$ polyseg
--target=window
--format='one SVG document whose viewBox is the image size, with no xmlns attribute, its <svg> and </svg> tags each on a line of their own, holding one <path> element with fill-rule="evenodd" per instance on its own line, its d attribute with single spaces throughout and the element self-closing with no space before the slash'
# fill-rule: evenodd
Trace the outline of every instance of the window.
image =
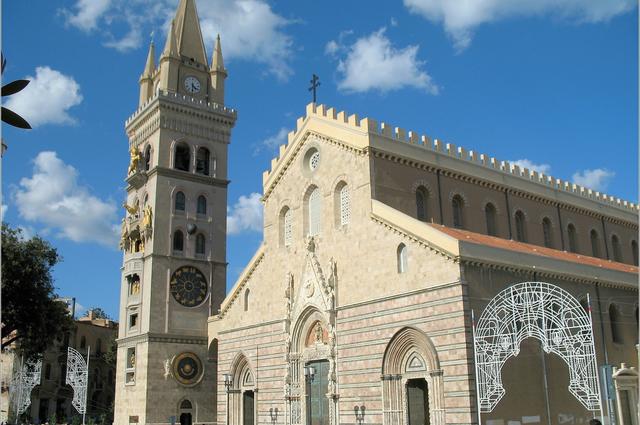
<svg viewBox="0 0 640 425">
<path fill-rule="evenodd" d="M 127 348 L 126 354 L 125 367 L 125 384 L 129 384 L 131 385 L 135 384 L 135 378 L 136 358 L 136 354 L 135 347 Z"/>
<path fill-rule="evenodd" d="M 192 409 L 192 405 L 190 401 L 189 400 L 185 400 L 181 402 L 180 407 L 182 409 Z"/>
<path fill-rule="evenodd" d="M 598 234 L 596 230 L 592 229 L 590 233 L 590 237 L 592 252 L 592 256 L 595 257 L 600 257 L 600 246 Z"/>
<path fill-rule="evenodd" d="M 350 195 L 348 187 L 345 183 L 339 190 L 340 214 L 340 220 L 339 222 L 341 226 L 347 225 L 350 221 L 351 208 L 350 207 Z"/>
<path fill-rule="evenodd" d="M 613 257 L 614 261 L 619 262 L 623 262 L 621 248 L 620 244 L 619 239 L 616 235 L 612 235 L 611 239 L 611 243 L 613 252 Z"/>
<path fill-rule="evenodd" d="M 321 226 L 321 196 L 320 189 L 316 187 L 311 193 L 308 200 L 308 221 L 309 225 L 308 230 L 308 236 L 314 236 L 320 234 Z"/>
<path fill-rule="evenodd" d="M 428 192 L 424 186 L 421 186 L 417 188 L 415 195 L 416 201 L 416 215 L 417 219 L 424 222 L 428 221 L 427 216 L 427 206 Z"/>
<path fill-rule="evenodd" d="M 63 387 L 66 383 L 66 364 L 62 364 L 64 365 L 60 365 L 60 383 Z"/>
<path fill-rule="evenodd" d="M 196 157 L 196 173 L 206 175 L 208 176 L 210 172 L 210 154 L 208 149 L 202 147 L 198 149 Z"/>
<path fill-rule="evenodd" d="M 144 167 L 145 171 L 148 171 L 150 169 L 151 161 L 151 146 L 149 145 L 147 145 L 145 149 L 144 158 Z"/>
<path fill-rule="evenodd" d="M 544 217 L 542 221 L 543 233 L 544 242 L 544 246 L 549 248 L 553 248 L 552 237 L 552 228 L 551 221 L 548 217 Z"/>
<path fill-rule="evenodd" d="M 569 247 L 569 251 L 575 253 L 577 253 L 577 240 L 576 229 L 574 225 L 573 224 L 569 224 L 567 228 L 568 241 Z"/>
<path fill-rule="evenodd" d="M 522 211 L 518 210 L 515 214 L 516 237 L 516 240 L 520 242 L 527 242 L 526 233 L 525 217 Z"/>
<path fill-rule="evenodd" d="M 204 215 L 208 214 L 207 213 L 207 200 L 205 196 L 201 195 L 200 195 L 197 200 L 197 214 Z"/>
<path fill-rule="evenodd" d="M 617 308 L 614 304 L 611 304 L 609 308 L 609 315 L 610 323 L 611 327 L 612 339 L 614 343 L 622 343 L 622 336 L 620 330 L 620 321 L 619 312 Z"/>
<path fill-rule="evenodd" d="M 292 214 L 291 209 L 285 206 L 281 211 L 280 216 L 280 242 L 282 246 L 290 246 L 292 242 Z"/>
<path fill-rule="evenodd" d="M 496 210 L 495 206 L 491 203 L 487 203 L 485 207 L 485 215 L 487 234 L 491 236 L 497 236 L 496 217 Z"/>
<path fill-rule="evenodd" d="M 190 171 L 190 150 L 189 146 L 185 143 L 180 143 L 175 147 L 174 164 L 174 168 L 178 170 L 186 171 Z"/>
<path fill-rule="evenodd" d="M 174 206 L 175 212 L 180 212 L 178 211 L 185 212 L 186 200 L 185 196 L 183 192 L 180 191 L 176 193 Z"/>
<path fill-rule="evenodd" d="M 464 201 L 460 195 L 455 195 L 452 200 L 453 222 L 453 226 L 456 228 L 464 228 L 463 217 L 463 213 Z"/>
<path fill-rule="evenodd" d="M 407 269 L 407 246 L 401 243 L 398 247 L 397 250 L 397 267 L 398 273 L 405 273 Z"/>
<path fill-rule="evenodd" d="M 638 266 L 639 262 L 638 251 L 638 245 L 637 241 L 633 240 L 631 243 L 632 253 L 634 265 Z"/>
<path fill-rule="evenodd" d="M 199 255 L 205 255 L 205 247 L 206 245 L 205 240 L 205 236 L 201 233 L 196 236 L 196 254 Z"/>
<path fill-rule="evenodd" d="M 80 348 L 82 349 L 86 348 L 86 337 L 84 336 L 82 336 L 80 340 Z"/>
<path fill-rule="evenodd" d="M 249 302 L 250 290 L 248 287 L 245 291 L 244 296 L 244 311 L 248 311 L 249 307 Z"/>
<path fill-rule="evenodd" d="M 314 151 L 311 155 L 309 159 L 309 167 L 311 171 L 315 171 L 318 168 L 320 159 L 320 154 L 318 151 Z"/>
<path fill-rule="evenodd" d="M 129 318 L 129 328 L 134 328 L 137 326 L 138 322 L 138 314 L 136 313 L 132 314 L 131 314 Z"/>
<path fill-rule="evenodd" d="M 184 239 L 182 231 L 178 230 L 177 229 L 174 233 L 173 242 L 173 250 L 176 251 L 181 252 L 183 251 L 184 243 Z"/>
</svg>

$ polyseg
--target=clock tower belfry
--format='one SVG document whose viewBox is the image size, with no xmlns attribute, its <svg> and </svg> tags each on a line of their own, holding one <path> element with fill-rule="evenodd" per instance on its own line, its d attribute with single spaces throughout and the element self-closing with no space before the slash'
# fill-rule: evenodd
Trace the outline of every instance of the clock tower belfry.
<svg viewBox="0 0 640 425">
<path fill-rule="evenodd" d="M 207 318 L 216 313 L 226 293 L 226 267 L 227 151 L 237 112 L 224 104 L 224 86 L 227 72 L 224 67 L 220 37 L 216 40 L 210 63 L 207 58 L 194 0 L 180 0 L 157 65 L 152 42 L 140 81 L 139 107 L 125 123 L 131 158 L 126 177 L 127 189 L 120 245 L 124 252 L 121 287 L 114 424 L 168 424 L 173 417 L 176 423 L 212 423 L 216 417 L 216 366 L 207 345 Z"/>
</svg>

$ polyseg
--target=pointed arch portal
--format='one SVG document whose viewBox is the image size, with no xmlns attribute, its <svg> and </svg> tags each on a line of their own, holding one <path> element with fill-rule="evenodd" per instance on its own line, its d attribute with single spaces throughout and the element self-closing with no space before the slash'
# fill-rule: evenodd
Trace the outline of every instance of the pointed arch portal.
<svg viewBox="0 0 640 425">
<path fill-rule="evenodd" d="M 587 410 L 597 411 L 601 410 L 596 359 L 591 317 L 571 294 L 559 287 L 545 282 L 525 282 L 510 286 L 495 296 L 484 310 L 474 330 L 475 365 L 479 398 L 479 408 L 481 412 L 492 412 L 505 393 L 502 383 L 501 370 L 507 360 L 518 355 L 521 343 L 525 338 L 533 337 L 541 341 L 545 353 L 555 353 L 568 365 L 570 377 L 569 390 Z"/>
</svg>

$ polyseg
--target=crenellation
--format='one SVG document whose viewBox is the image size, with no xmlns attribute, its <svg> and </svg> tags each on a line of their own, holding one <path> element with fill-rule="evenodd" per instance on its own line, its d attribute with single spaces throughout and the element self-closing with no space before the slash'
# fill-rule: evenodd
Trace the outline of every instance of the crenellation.
<svg viewBox="0 0 640 425">
<path fill-rule="evenodd" d="M 420 135 L 421 142 L 424 147 L 429 149 L 433 149 L 433 145 L 431 139 L 426 135 L 422 135 L 421 137 Z"/>
<path fill-rule="evenodd" d="M 392 137 L 392 127 L 388 124 L 384 122 L 382 122 L 381 125 L 381 133 L 383 136 Z"/>
<path fill-rule="evenodd" d="M 347 123 L 347 114 L 345 111 L 339 111 L 335 119 L 341 123 Z"/>
<path fill-rule="evenodd" d="M 294 142 L 293 141 L 297 133 L 297 131 L 290 131 L 287 136 L 287 146 L 292 144 L 290 143 Z M 282 154 L 279 155 L 282 156 Z"/>
<path fill-rule="evenodd" d="M 462 147 L 458 147 L 457 150 L 457 155 L 462 159 L 469 160 L 469 156 L 467 151 Z"/>
<path fill-rule="evenodd" d="M 286 150 L 287 147 L 288 146 L 283 144 L 279 146 L 279 158 L 282 158 Z M 290 132 L 289 135 L 289 137 L 292 137 L 293 132 Z"/>
<path fill-rule="evenodd" d="M 376 133 L 377 135 L 378 131 L 378 124 L 376 120 L 369 118 L 363 118 L 360 122 L 360 126 L 370 132 Z"/>
<path fill-rule="evenodd" d="M 331 119 L 336 120 L 336 112 L 335 108 L 331 107 L 326 112 L 326 116 Z"/>
<path fill-rule="evenodd" d="M 439 152 L 443 152 L 442 141 L 438 140 L 440 139 L 435 139 L 434 142 L 434 146 L 435 150 Z"/>
<path fill-rule="evenodd" d="M 445 150 L 448 155 L 452 156 L 457 157 L 457 148 L 455 144 L 451 143 L 446 143 L 445 146 Z"/>
<path fill-rule="evenodd" d="M 305 117 L 299 117 L 296 121 L 296 132 L 300 131 L 302 127 L 303 126 L 305 121 Z"/>
<path fill-rule="evenodd" d="M 409 131 L 409 142 L 416 145 L 420 143 L 420 139 L 418 134 L 412 131 Z"/>
<path fill-rule="evenodd" d="M 348 116 L 348 124 L 357 127 L 359 127 L 360 120 L 357 114 L 353 114 Z"/>
<path fill-rule="evenodd" d="M 406 141 L 406 132 L 403 128 L 397 127 L 395 127 L 394 132 L 394 138 L 400 141 Z"/>
</svg>

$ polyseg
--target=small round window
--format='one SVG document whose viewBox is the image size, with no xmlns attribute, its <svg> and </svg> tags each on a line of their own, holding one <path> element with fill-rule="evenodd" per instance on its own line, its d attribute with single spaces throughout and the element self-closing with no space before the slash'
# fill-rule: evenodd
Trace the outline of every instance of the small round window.
<svg viewBox="0 0 640 425">
<path fill-rule="evenodd" d="M 311 154 L 309 158 L 309 167 L 311 171 L 315 171 L 318 168 L 320 159 L 320 153 L 316 150 L 314 150 Z"/>
</svg>

